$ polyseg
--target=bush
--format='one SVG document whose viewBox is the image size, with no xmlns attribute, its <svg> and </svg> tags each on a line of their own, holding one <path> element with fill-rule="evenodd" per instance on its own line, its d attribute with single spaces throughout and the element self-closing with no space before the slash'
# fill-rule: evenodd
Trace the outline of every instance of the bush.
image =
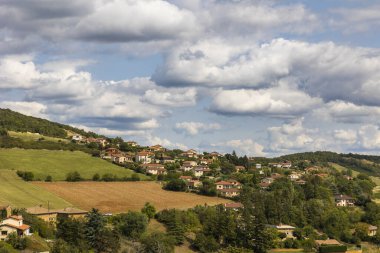
<svg viewBox="0 0 380 253">
<path fill-rule="evenodd" d="M 75 171 L 76 172 L 71 172 L 67 174 L 66 179 L 66 181 L 71 182 L 76 182 L 81 181 L 84 179 L 80 176 L 79 172 Z"/>
<path fill-rule="evenodd" d="M 131 212 L 131 211 L 125 214 L 121 214 L 114 218 L 113 222 L 118 228 L 121 233 L 125 236 L 133 239 L 137 239 L 145 232 L 148 225 L 148 217 L 144 214 L 137 212 Z"/>
<path fill-rule="evenodd" d="M 336 245 L 332 246 L 320 246 L 319 249 L 319 253 L 329 253 L 342 252 L 346 252 L 347 250 L 347 246 L 341 245 Z"/>
<path fill-rule="evenodd" d="M 23 179 L 23 180 L 28 181 L 32 181 L 34 178 L 34 174 L 32 172 L 24 171 L 17 171 L 17 175 Z"/>
<path fill-rule="evenodd" d="M 100 179 L 100 175 L 97 173 L 93 175 L 92 180 L 95 181 L 99 181 Z"/>
<path fill-rule="evenodd" d="M 180 179 L 172 179 L 174 180 L 169 181 L 164 187 L 165 190 L 176 191 L 186 191 L 187 187 L 186 182 Z"/>
<path fill-rule="evenodd" d="M 7 242 L 14 248 L 20 250 L 24 250 L 26 247 L 26 238 L 22 238 L 16 235 L 18 234 L 15 233 L 13 233 L 8 236 L 8 240 Z"/>
<path fill-rule="evenodd" d="M 48 175 L 45 180 L 45 182 L 52 182 L 52 176 Z"/>
<path fill-rule="evenodd" d="M 154 232 L 152 233 L 144 236 L 141 241 L 145 253 L 159 253 L 163 252 L 168 253 L 173 253 L 174 251 L 174 242 L 172 238 L 168 236 L 161 232 Z"/>
</svg>

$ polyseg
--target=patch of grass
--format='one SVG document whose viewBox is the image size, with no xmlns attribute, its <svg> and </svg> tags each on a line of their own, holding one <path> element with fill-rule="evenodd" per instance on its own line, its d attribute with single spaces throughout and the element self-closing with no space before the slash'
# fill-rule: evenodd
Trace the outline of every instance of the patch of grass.
<svg viewBox="0 0 380 253">
<path fill-rule="evenodd" d="M 0 170 L 0 205 L 4 204 L 5 205 L 9 204 L 13 207 L 17 207 L 19 208 L 26 207 L 30 207 L 42 204 L 46 207 L 48 200 L 51 208 L 61 208 L 69 206 L 73 206 L 70 203 L 60 198 L 46 190 L 45 189 L 24 181 L 19 178 L 14 171 L 6 170 Z"/>
<path fill-rule="evenodd" d="M 348 170 L 347 168 L 335 163 L 329 163 L 329 165 L 330 165 L 334 168 L 340 172 L 343 172 Z M 355 177 L 360 174 L 359 172 L 352 170 L 352 175 Z"/>
<path fill-rule="evenodd" d="M 41 139 L 42 138 L 47 141 L 56 142 L 61 142 L 66 143 L 71 142 L 67 139 L 45 136 L 37 133 L 23 132 L 8 131 L 9 136 L 16 138 L 18 138 L 24 141 L 37 141 Z"/>
<path fill-rule="evenodd" d="M 101 159 L 79 151 L 66 151 L 48 150 L 0 149 L 0 169 L 7 169 L 25 171 L 29 171 L 34 173 L 34 179 L 46 180 L 45 179 L 47 175 L 52 176 L 53 181 L 58 181 L 65 180 L 68 173 L 78 171 L 82 178 L 90 180 L 96 172 L 101 176 L 107 173 L 113 174 L 119 177 L 130 177 L 134 172 L 131 170 L 123 168 Z M 147 179 L 146 175 L 139 174 L 141 179 Z"/>
</svg>

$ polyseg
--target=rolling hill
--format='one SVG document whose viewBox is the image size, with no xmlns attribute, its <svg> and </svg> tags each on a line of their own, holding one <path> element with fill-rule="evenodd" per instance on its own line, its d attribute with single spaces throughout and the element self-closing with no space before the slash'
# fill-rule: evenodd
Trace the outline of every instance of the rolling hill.
<svg viewBox="0 0 380 253">
<path fill-rule="evenodd" d="M 101 159 L 93 157 L 91 155 L 78 151 L 39 150 L 29 149 L 0 149 L 0 169 L 29 171 L 34 173 L 34 178 L 37 179 L 44 180 L 48 174 L 52 177 L 54 181 L 65 180 L 68 173 L 78 171 L 84 179 L 92 179 L 93 175 L 97 172 L 101 177 L 103 174 L 110 173 L 120 177 L 130 177 L 134 172 L 131 170 L 120 167 Z M 146 179 L 146 175 L 139 174 L 141 179 Z"/>
<path fill-rule="evenodd" d="M 15 171 L 7 170 L 0 170 L 0 205 L 10 205 L 14 207 L 20 207 L 18 208 L 35 206 L 41 204 L 46 207 L 49 200 L 50 208 L 63 208 L 68 206 L 72 206 L 70 203 L 48 191 L 43 188 L 24 181 L 17 176 Z"/>
</svg>

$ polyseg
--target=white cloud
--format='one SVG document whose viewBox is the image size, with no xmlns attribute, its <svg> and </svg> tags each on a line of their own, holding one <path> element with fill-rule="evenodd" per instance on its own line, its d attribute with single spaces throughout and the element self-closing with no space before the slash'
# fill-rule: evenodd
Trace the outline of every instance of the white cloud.
<svg viewBox="0 0 380 253">
<path fill-rule="evenodd" d="M 176 123 L 175 128 L 175 130 L 179 132 L 183 132 L 187 134 L 188 135 L 196 135 L 200 133 L 200 132 L 204 133 L 208 132 L 212 132 L 221 128 L 220 124 L 216 123 L 212 123 L 192 122 L 179 122 L 181 123 Z"/>
<path fill-rule="evenodd" d="M 146 136 L 145 137 L 148 145 L 154 145 L 159 144 L 165 147 L 170 148 L 174 148 L 183 150 L 187 150 L 188 148 L 187 146 L 181 143 L 174 143 L 171 141 L 165 138 L 161 138 L 157 136 L 151 135 L 153 134 L 149 134 Z"/>
<path fill-rule="evenodd" d="M 179 107 L 186 106 L 191 106 L 196 104 L 197 92 L 194 88 L 186 89 L 163 89 L 151 89 L 147 90 L 142 98 L 142 100 L 149 103 L 154 105 L 165 106 Z"/>
<path fill-rule="evenodd" d="M 333 136 L 336 140 L 344 143 L 345 144 L 352 145 L 356 143 L 357 139 L 357 131 L 350 129 L 346 130 L 341 129 L 337 130 L 334 130 Z"/>
<path fill-rule="evenodd" d="M 362 125 L 358 131 L 358 137 L 359 145 L 366 150 L 380 150 L 380 130 L 379 126 L 371 125 L 364 125 L 363 127 Z"/>
<path fill-rule="evenodd" d="M 256 156 L 265 156 L 264 148 L 265 147 L 251 139 L 239 140 L 241 139 L 234 139 L 236 140 L 231 140 L 223 142 L 212 144 L 211 143 L 211 147 L 218 149 L 216 150 L 224 151 L 225 149 L 229 149 L 228 152 L 232 152 L 231 148 L 232 149 L 236 151 L 241 155 Z"/>
<path fill-rule="evenodd" d="M 36 102 L 32 102 L 12 101 L 3 101 L 1 102 L 0 103 L 0 108 L 5 108 L 13 110 L 29 116 L 39 117 L 48 118 L 48 116 L 46 113 L 47 106 L 43 104 Z"/>
<path fill-rule="evenodd" d="M 173 49 L 166 59 L 163 65 L 158 68 L 152 78 L 159 84 L 165 86 L 198 86 L 259 89 L 278 86 L 281 82 L 291 80 L 293 89 L 299 89 L 313 97 L 320 97 L 326 101 L 341 100 L 359 104 L 372 105 L 380 105 L 377 94 L 380 94 L 380 51 L 373 49 L 356 48 L 344 46 L 339 46 L 331 42 L 325 43 L 309 43 L 298 41 L 291 41 L 283 39 L 275 39 L 268 43 L 259 45 L 233 42 L 220 39 L 205 40 L 192 44 L 183 45 Z"/>
<path fill-rule="evenodd" d="M 275 88 L 256 90 L 238 89 L 240 90 L 222 90 L 217 92 L 213 99 L 213 103 L 211 107 L 211 110 L 217 113 L 233 115 L 266 115 L 276 117 L 293 117 L 308 112 L 322 103 L 321 99 L 309 97 L 309 95 L 297 90 L 294 90 L 284 87 Z"/>
<path fill-rule="evenodd" d="M 350 8 L 337 8 L 330 11 L 334 15 L 329 21 L 329 25 L 340 30 L 347 34 L 357 33 L 362 32 L 366 32 L 378 30 L 380 23 L 380 16 L 378 11 L 380 7 L 378 3 L 362 7 Z"/>
<path fill-rule="evenodd" d="M 347 123 L 362 123 L 377 122 L 380 115 L 380 107 L 376 106 L 371 106 L 357 105 L 349 102 L 339 101 L 333 101 L 326 104 L 322 107 L 316 110 L 312 113 L 317 117 L 323 119 L 327 121 L 333 121 Z"/>
<path fill-rule="evenodd" d="M 107 1 L 97 8 L 95 12 L 81 20 L 75 29 L 76 36 L 83 39 L 105 42 L 121 42 L 138 41 L 165 40 L 191 36 L 199 30 L 195 16 L 188 10 L 180 9 L 176 6 L 165 1 L 159 0 L 126 0 L 124 1 L 118 0 Z"/>
</svg>

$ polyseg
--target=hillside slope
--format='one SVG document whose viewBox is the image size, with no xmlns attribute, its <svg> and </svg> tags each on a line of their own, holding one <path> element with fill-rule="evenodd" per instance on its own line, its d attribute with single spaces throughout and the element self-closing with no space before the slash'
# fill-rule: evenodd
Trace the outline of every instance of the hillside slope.
<svg viewBox="0 0 380 253">
<path fill-rule="evenodd" d="M 104 174 L 109 173 L 116 175 L 119 177 L 130 177 L 134 172 L 130 170 L 120 167 L 101 159 L 93 157 L 91 155 L 78 151 L 73 152 L 71 151 L 36 150 L 13 149 L 0 149 L 0 169 L 9 169 L 33 172 L 36 179 L 44 180 L 47 175 L 53 176 L 53 180 L 65 180 L 67 173 L 78 171 L 84 179 L 91 179 L 96 172 L 101 176 Z M 141 174 L 139 178 L 144 179 L 147 177 Z"/>
<path fill-rule="evenodd" d="M 73 206 L 70 203 L 42 188 L 22 180 L 16 175 L 15 171 L 7 170 L 0 170 L 0 205 L 7 205 L 9 204 L 14 207 L 29 207 L 38 205 L 43 204 L 41 205 L 47 206 L 48 200 L 51 208 L 61 208 L 69 206 Z"/>
<path fill-rule="evenodd" d="M 27 132 L 38 133 L 46 136 L 64 138 L 67 136 L 67 131 L 74 132 L 82 135 L 87 136 L 97 137 L 98 135 L 94 133 L 90 132 L 86 132 L 80 129 L 72 127 L 68 125 L 52 122 L 48 120 L 24 115 L 20 113 L 7 109 L 0 109 L 0 129 L 4 129 L 9 131 L 22 132 Z"/>
</svg>

